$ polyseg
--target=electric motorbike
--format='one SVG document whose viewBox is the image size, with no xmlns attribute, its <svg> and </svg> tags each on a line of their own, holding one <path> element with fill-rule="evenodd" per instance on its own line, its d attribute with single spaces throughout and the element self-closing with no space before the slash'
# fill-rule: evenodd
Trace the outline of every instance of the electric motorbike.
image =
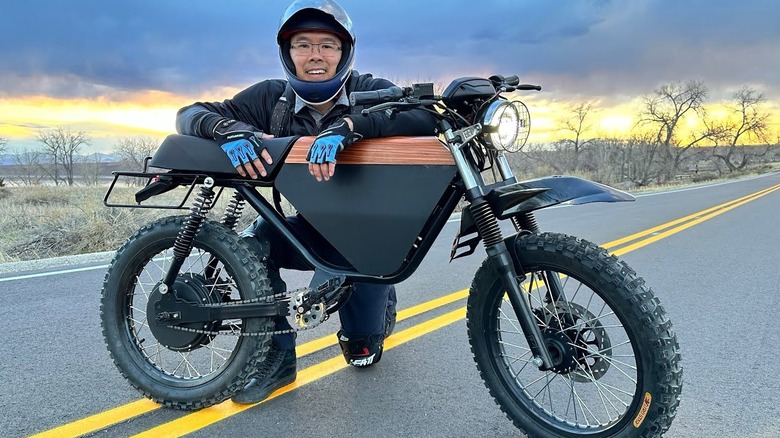
<svg viewBox="0 0 780 438">
<path fill-rule="evenodd" d="M 467 333 L 478 372 L 500 408 L 516 426 L 530 436 L 657 437 L 669 429 L 680 400 L 682 372 L 678 342 L 671 323 L 657 297 L 632 268 L 593 243 L 572 236 L 541 231 L 534 211 L 557 205 L 633 201 L 631 194 L 573 176 L 553 176 L 518 182 L 506 157 L 526 145 L 531 117 L 516 92 L 542 89 L 537 85 L 521 84 L 517 76 L 456 78 L 439 96 L 431 83 L 350 94 L 353 113 L 385 112 L 390 117 L 412 108 L 428 111 L 438 120 L 437 136 L 360 140 L 339 154 L 337 174 L 327 183 L 319 183 L 309 175 L 306 155 L 314 137 L 273 138 L 262 141 L 274 160 L 266 176 L 256 180 L 241 178 L 214 140 L 170 134 L 140 172 L 118 171 L 104 199 L 105 205 L 138 208 L 188 208 L 187 214 L 162 218 L 136 231 L 117 252 L 104 279 L 101 302 L 102 331 L 112 359 L 126 379 L 146 397 L 171 408 L 193 410 L 220 403 L 242 388 L 267 358 L 277 317 L 289 317 L 294 331 L 317 327 L 346 301 L 355 282 L 394 284 L 412 276 L 452 214 L 461 206 L 460 227 L 452 247 L 451 260 L 473 254 L 481 241 L 487 256 L 474 275 L 467 300 Z M 310 265 L 322 282 L 312 287 L 289 291 L 272 289 L 267 264 L 270 251 L 268 240 L 241 238 L 235 228 L 247 203 L 264 220 L 268 231 L 279 236 Z M 288 225 L 277 201 L 283 197 L 344 257 L 339 264 L 317 253 Z M 114 202 L 111 194 L 122 177 L 142 178 L 147 184 L 135 194 L 135 203 Z M 154 205 L 153 200 L 176 188 L 187 192 L 179 204 Z M 231 196 L 219 220 L 208 216 L 223 192 Z"/>
</svg>

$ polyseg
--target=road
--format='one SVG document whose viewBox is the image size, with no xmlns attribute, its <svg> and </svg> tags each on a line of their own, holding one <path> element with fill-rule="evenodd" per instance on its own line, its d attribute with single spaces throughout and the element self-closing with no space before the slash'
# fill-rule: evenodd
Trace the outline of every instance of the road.
<svg viewBox="0 0 780 438">
<path fill-rule="evenodd" d="M 496 407 L 480 380 L 468 346 L 463 298 L 484 252 L 448 263 L 449 248 L 458 223 L 448 224 L 417 273 L 397 287 L 402 317 L 379 365 L 362 370 L 345 367 L 335 342 L 337 317 L 298 337 L 299 375 L 297 386 L 264 403 L 246 408 L 229 402 L 195 413 L 167 410 L 139 397 L 111 363 L 101 335 L 98 309 L 105 264 L 82 265 L 77 269 L 22 272 L 0 275 L 0 435 L 7 437 L 91 435 L 102 437 L 139 436 L 242 436 L 445 437 L 522 436 Z M 684 387 L 679 413 L 667 437 L 780 437 L 778 410 L 780 363 L 776 358 L 780 339 L 780 272 L 780 232 L 776 226 L 780 211 L 780 173 L 728 183 L 640 196 L 636 202 L 552 208 L 537 214 L 542 229 L 572 234 L 609 247 L 617 239 L 634 236 L 628 243 L 610 248 L 643 276 L 664 304 L 677 332 L 683 357 Z M 285 273 L 292 289 L 306 283 L 306 275 Z M 320 351 L 312 346 L 323 337 L 329 341 Z"/>
</svg>

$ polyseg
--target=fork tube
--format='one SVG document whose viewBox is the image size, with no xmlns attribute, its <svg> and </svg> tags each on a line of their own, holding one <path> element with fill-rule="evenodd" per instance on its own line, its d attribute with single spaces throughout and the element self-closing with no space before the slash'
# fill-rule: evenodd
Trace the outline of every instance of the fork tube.
<svg viewBox="0 0 780 438">
<path fill-rule="evenodd" d="M 520 324 L 530 349 L 533 355 L 534 364 L 542 370 L 552 369 L 552 360 L 547 349 L 540 329 L 536 323 L 531 310 L 530 305 L 519 285 L 519 279 L 516 273 L 513 260 L 502 237 L 497 220 L 489 205 L 482 197 L 474 199 L 470 208 L 487 253 L 503 282 L 506 288 L 511 304 Z"/>
<path fill-rule="evenodd" d="M 503 180 L 511 182 L 517 182 L 517 181 L 509 165 L 504 153 L 498 153 L 496 161 L 499 172 Z"/>
</svg>

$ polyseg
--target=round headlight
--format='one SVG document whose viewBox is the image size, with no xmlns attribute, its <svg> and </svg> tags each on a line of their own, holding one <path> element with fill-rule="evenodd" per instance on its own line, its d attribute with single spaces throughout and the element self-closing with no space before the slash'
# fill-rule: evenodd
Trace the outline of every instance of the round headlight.
<svg viewBox="0 0 780 438">
<path fill-rule="evenodd" d="M 502 149 L 508 152 L 518 152 L 526 143 L 530 130 L 530 115 L 526 106 L 520 101 L 497 100 L 491 103 L 485 111 L 481 121 L 483 128 L 483 138 L 486 144 L 496 149 Z"/>
</svg>

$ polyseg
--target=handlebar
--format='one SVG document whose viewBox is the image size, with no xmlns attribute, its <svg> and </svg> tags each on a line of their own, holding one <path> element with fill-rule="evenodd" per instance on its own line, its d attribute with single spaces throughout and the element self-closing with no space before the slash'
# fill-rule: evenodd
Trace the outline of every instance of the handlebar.
<svg viewBox="0 0 780 438">
<path fill-rule="evenodd" d="M 349 94 L 350 106 L 363 105 L 372 105 L 399 100 L 407 95 L 402 87 L 393 86 L 386 89 L 375 90 L 371 91 L 356 91 Z"/>
</svg>

